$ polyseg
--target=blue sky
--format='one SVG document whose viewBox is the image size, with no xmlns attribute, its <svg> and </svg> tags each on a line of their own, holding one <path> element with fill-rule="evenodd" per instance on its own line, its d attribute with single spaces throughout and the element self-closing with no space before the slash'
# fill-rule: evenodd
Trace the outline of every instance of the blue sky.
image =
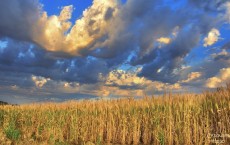
<svg viewBox="0 0 230 145">
<path fill-rule="evenodd" d="M 24 103 L 50 101 L 63 101 L 71 99 L 83 99 L 112 98 L 134 96 L 139 97 L 145 95 L 161 94 L 168 90 L 177 93 L 189 92 L 199 93 L 205 90 L 211 90 L 224 85 L 230 81 L 230 31 L 230 0 L 216 0 L 210 1 L 188 0 L 179 1 L 175 0 L 157 0 L 153 1 L 143 0 L 116 0 L 112 1 L 102 0 L 55 0 L 51 2 L 47 0 L 25 0 L 21 1 L 13 0 L 11 1 L 1 1 L 0 7 L 0 100 L 19 104 Z"/>
<path fill-rule="evenodd" d="M 82 16 L 82 12 L 87 8 L 92 5 L 93 0 L 55 0 L 51 2 L 51 1 L 44 0 L 40 0 L 40 1 L 43 5 L 43 9 L 50 15 L 55 15 L 59 14 L 62 7 L 70 5 L 73 5 L 75 9 L 71 20 L 72 22 L 76 22 L 74 21 Z"/>
</svg>

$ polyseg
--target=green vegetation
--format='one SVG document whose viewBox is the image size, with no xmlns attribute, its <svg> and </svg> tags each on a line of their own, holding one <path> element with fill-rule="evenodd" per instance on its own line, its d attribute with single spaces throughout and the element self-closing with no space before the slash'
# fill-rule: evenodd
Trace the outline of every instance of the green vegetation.
<svg viewBox="0 0 230 145">
<path fill-rule="evenodd" d="M 13 141 L 15 141 L 19 139 L 20 137 L 20 131 L 14 127 L 16 126 L 12 124 L 11 124 L 5 129 L 4 133 L 5 132 L 7 138 Z"/>
<path fill-rule="evenodd" d="M 137 100 L 130 98 L 107 101 L 103 100 L 95 101 L 67 102 L 58 104 L 52 103 L 24 105 L 18 106 L 0 106 L 0 144 L 44 144 L 64 145 L 87 144 L 103 145 L 104 144 L 148 144 L 165 145 L 184 144 L 188 145 L 197 144 L 209 144 L 215 139 L 222 139 L 227 145 L 230 141 L 230 88 L 220 88 L 215 92 L 206 92 L 202 94 L 184 94 L 180 95 L 166 94 L 160 97 L 147 97 Z M 211 134 L 219 134 L 226 136 L 223 138 L 217 138 Z"/>
</svg>

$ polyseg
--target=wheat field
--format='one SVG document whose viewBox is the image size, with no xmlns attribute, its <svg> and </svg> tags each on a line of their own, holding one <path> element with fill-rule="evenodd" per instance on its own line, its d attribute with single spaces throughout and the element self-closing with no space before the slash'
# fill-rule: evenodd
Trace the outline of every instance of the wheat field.
<svg viewBox="0 0 230 145">
<path fill-rule="evenodd" d="M 205 92 L 201 94 L 173 94 L 169 93 L 156 97 L 144 97 L 141 99 L 135 99 L 131 98 L 112 100 L 86 101 L 72 101 L 61 103 L 53 103 L 35 104 L 15 106 L 8 105 L 4 106 L 0 106 L 0 144 L 5 145 L 9 144 L 28 145 L 34 145 L 39 144 L 44 145 L 48 144 L 55 145 L 99 145 L 108 144 L 113 145 L 123 144 L 146 145 L 154 144 L 155 145 L 191 145 L 218 144 L 216 143 L 226 144 L 230 144 L 230 89 L 219 88 L 214 92 Z"/>
</svg>

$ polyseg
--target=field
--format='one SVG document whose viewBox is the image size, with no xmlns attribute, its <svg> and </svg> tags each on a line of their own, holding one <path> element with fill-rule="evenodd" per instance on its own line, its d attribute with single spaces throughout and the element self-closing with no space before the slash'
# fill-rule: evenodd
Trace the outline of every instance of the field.
<svg viewBox="0 0 230 145">
<path fill-rule="evenodd" d="M 16 106 L 7 105 L 5 106 L 0 106 L 0 144 L 4 145 L 11 144 L 28 145 L 39 144 L 70 145 L 74 144 L 78 145 L 85 144 L 90 145 L 111 144 L 134 144 L 139 145 L 148 144 L 172 145 L 176 144 L 181 145 L 202 144 L 214 144 L 218 143 L 225 144 L 230 144 L 230 89 L 220 88 L 214 92 L 205 92 L 201 94 L 173 94 L 169 93 L 159 97 L 145 97 L 141 99 L 135 99 L 131 98 L 114 100 L 84 101 L 71 101 L 58 104 L 52 103 L 36 104 Z"/>
</svg>

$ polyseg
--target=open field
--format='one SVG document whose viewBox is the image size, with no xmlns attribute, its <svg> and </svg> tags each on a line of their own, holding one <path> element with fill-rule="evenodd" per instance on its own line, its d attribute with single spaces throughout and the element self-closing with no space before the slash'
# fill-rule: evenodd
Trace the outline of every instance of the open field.
<svg viewBox="0 0 230 145">
<path fill-rule="evenodd" d="M 221 142 L 224 144 L 230 144 L 230 89 L 219 89 L 215 92 L 207 92 L 199 95 L 191 94 L 175 95 L 169 94 L 159 97 L 147 97 L 137 100 L 131 98 L 108 101 L 102 100 L 96 101 L 67 102 L 59 104 L 50 103 L 15 106 L 0 106 L 0 144 L 49 144 L 61 145 L 74 144 L 157 144 L 180 144 L 184 144 L 188 145 L 193 144 L 207 144 L 217 142 Z"/>
</svg>

